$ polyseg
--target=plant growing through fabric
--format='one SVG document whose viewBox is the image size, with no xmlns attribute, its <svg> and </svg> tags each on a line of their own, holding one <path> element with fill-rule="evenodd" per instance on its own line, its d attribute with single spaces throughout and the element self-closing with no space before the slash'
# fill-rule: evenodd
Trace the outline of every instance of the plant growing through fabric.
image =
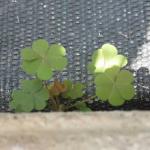
<svg viewBox="0 0 150 150">
<path fill-rule="evenodd" d="M 32 76 L 32 80 L 20 80 L 20 89 L 12 91 L 12 99 L 10 102 L 10 108 L 15 111 L 18 112 L 45 111 L 43 110 L 54 111 L 69 111 L 70 109 L 84 111 L 91 111 L 86 102 L 92 101 L 92 97 L 98 97 L 102 101 L 108 101 L 110 105 L 114 106 L 118 106 L 123 105 L 125 101 L 128 101 L 132 99 L 135 93 L 133 83 L 134 79 L 132 73 L 127 70 L 121 69 L 127 65 L 127 58 L 122 55 L 118 55 L 118 51 L 113 45 L 109 44 L 104 44 L 101 48 L 97 50 L 93 53 L 92 60 L 88 67 L 89 71 L 94 77 L 94 81 L 96 88 L 95 95 L 91 97 L 87 97 L 84 92 L 86 87 L 83 83 L 77 82 L 75 83 L 70 80 L 66 80 L 62 81 L 55 76 L 55 72 L 59 72 L 64 70 L 67 66 L 68 62 L 66 55 L 66 49 L 62 45 L 58 44 L 51 44 L 49 45 L 47 41 L 43 39 L 40 39 L 33 42 L 32 47 L 29 47 L 22 49 L 21 54 L 22 60 L 21 67 L 27 74 Z M 52 78 L 54 82 L 49 82 Z"/>
<path fill-rule="evenodd" d="M 118 54 L 117 48 L 110 44 L 104 44 L 101 48 L 95 51 L 92 57 L 92 61 L 89 65 L 88 68 L 90 72 L 94 75 L 94 81 L 96 88 L 96 95 L 99 99 L 103 101 L 107 101 L 113 106 L 118 106 L 123 105 L 125 101 L 129 101 L 130 100 L 134 97 L 135 93 L 135 90 L 133 85 L 134 79 L 134 78 L 131 72 L 125 69 L 121 69 L 126 66 L 128 61 L 126 57 Z"/>
<path fill-rule="evenodd" d="M 74 83 L 70 80 L 60 81 L 56 78 L 54 76 L 54 82 L 49 84 L 48 80 L 51 80 L 53 76 L 55 71 L 61 71 L 66 67 L 68 62 L 66 56 L 66 51 L 64 47 L 62 45 L 58 44 L 53 44 L 49 45 L 47 41 L 42 39 L 33 42 L 32 47 L 28 47 L 23 49 L 21 52 L 22 61 L 21 68 L 28 74 L 33 76 L 33 80 L 24 80 L 20 81 L 21 83 L 20 89 L 12 91 L 12 100 L 10 103 L 10 107 L 17 112 L 41 111 L 45 109 L 48 109 L 52 111 L 66 111 L 72 107 L 82 111 L 89 110 L 90 110 L 84 101 L 83 103 L 82 101 L 83 91 L 85 87 L 82 83 Z M 70 104 L 66 106 L 65 103 L 66 103 Z"/>
</svg>

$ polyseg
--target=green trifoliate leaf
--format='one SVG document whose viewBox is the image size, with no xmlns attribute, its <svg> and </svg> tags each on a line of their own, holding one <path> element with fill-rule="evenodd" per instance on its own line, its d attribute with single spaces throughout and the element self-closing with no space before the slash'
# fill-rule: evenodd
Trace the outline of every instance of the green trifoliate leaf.
<svg viewBox="0 0 150 150">
<path fill-rule="evenodd" d="M 67 59 L 64 57 L 66 54 L 65 48 L 63 46 L 56 44 L 51 44 L 48 52 L 48 56 L 49 64 L 51 64 L 52 68 L 54 68 L 56 70 L 63 70 L 67 64 Z"/>
<path fill-rule="evenodd" d="M 64 82 L 64 83 L 66 87 L 67 90 L 66 91 L 63 95 L 64 98 L 69 98 L 67 99 L 71 98 L 69 99 L 75 99 L 79 98 L 83 96 L 83 89 L 86 87 L 81 83 L 77 83 L 73 84 L 71 81 L 67 80 L 65 81 Z"/>
<path fill-rule="evenodd" d="M 11 100 L 10 105 L 11 109 L 13 109 L 18 112 L 29 112 L 33 110 L 33 109 L 37 110 L 41 110 L 45 108 L 46 107 L 46 103 L 49 97 L 49 93 L 47 89 L 45 88 L 40 80 L 23 80 L 21 83 L 21 90 L 15 90 L 12 94 L 12 102 Z"/>
<path fill-rule="evenodd" d="M 66 67 L 67 63 L 67 59 L 65 58 L 66 52 L 64 47 L 60 45 L 56 44 L 52 44 L 49 46 L 47 41 L 42 39 L 41 39 L 33 42 L 32 48 L 27 48 L 23 49 L 21 55 L 23 59 L 22 65 L 22 69 L 28 73 L 29 74 L 33 75 L 37 75 L 38 78 L 42 80 L 47 80 L 51 78 L 53 74 L 53 71 L 60 71 L 64 69 Z"/>
<path fill-rule="evenodd" d="M 34 41 L 32 45 L 32 47 L 33 51 L 39 55 L 39 56 L 44 57 L 47 52 L 48 51 L 49 45 L 47 41 L 43 39 L 39 39 L 39 40 Z"/>
<path fill-rule="evenodd" d="M 134 97 L 135 93 L 134 87 L 133 85 L 133 81 L 134 81 L 132 73 L 126 70 L 122 70 L 120 71 L 119 67 L 115 67 L 107 69 L 104 73 L 102 73 L 98 74 L 95 79 L 96 91 L 96 95 L 103 101 L 104 101 L 108 100 L 111 105 L 115 106 L 119 106 L 123 104 L 126 100 L 130 100 Z"/>
<path fill-rule="evenodd" d="M 133 96 L 135 92 L 135 90 L 133 86 L 133 85 L 127 83 L 133 83 L 134 79 L 132 74 L 128 71 L 126 70 L 122 70 L 118 76 L 117 81 L 116 79 L 116 84 L 118 88 L 119 86 L 119 91 L 123 98 L 127 100 L 130 100 Z"/>
<path fill-rule="evenodd" d="M 36 93 L 35 98 L 36 99 L 35 104 L 35 109 L 38 110 L 43 110 L 47 104 L 46 105 L 49 95 L 49 94 L 47 90 L 47 89 L 44 88 L 42 89 L 38 92 Z"/>
<path fill-rule="evenodd" d="M 75 105 L 75 106 L 79 111 L 88 112 L 92 110 L 87 106 L 87 104 L 85 102 L 77 102 Z"/>
<path fill-rule="evenodd" d="M 17 112 L 19 108 L 20 110 L 18 111 L 27 112 L 33 111 L 32 110 L 34 106 L 33 107 L 34 104 L 33 103 L 32 96 L 30 95 L 25 94 L 22 90 L 18 91 L 14 91 L 13 93 L 13 97 L 11 97 L 15 100 L 12 101 L 13 103 L 12 109 L 17 109 Z"/>
<path fill-rule="evenodd" d="M 122 55 L 118 55 L 118 51 L 117 51 L 116 47 L 112 46 L 114 45 L 108 44 L 104 44 L 101 48 L 94 52 L 93 56 L 92 57 L 92 61 L 89 65 L 88 68 L 91 73 L 97 73 L 104 72 L 105 70 L 114 66 L 117 66 L 121 68 L 127 65 L 127 58 Z"/>
<path fill-rule="evenodd" d="M 14 109 L 18 109 L 16 110 L 20 109 L 20 111 L 24 112 L 28 112 L 32 111 L 32 110 L 34 106 L 33 100 L 31 95 L 30 94 L 26 94 L 23 90 L 15 90 L 17 91 L 13 91 L 12 95 L 12 99 L 13 99 L 10 104 L 11 108 Z"/>
<path fill-rule="evenodd" d="M 55 70 L 60 70 L 60 71 L 64 69 L 67 64 L 67 59 L 64 57 L 52 55 L 47 56 L 49 57 L 49 64 L 51 64 L 51 67 Z"/>
<path fill-rule="evenodd" d="M 31 92 L 29 91 L 35 92 L 39 91 L 43 86 L 43 83 L 39 80 L 21 80 L 21 89 L 26 92 Z"/>
<path fill-rule="evenodd" d="M 33 52 L 31 48 L 24 48 L 23 50 L 22 48 L 21 55 L 24 60 L 30 61 L 38 58 L 38 56 L 34 51 Z"/>
<path fill-rule="evenodd" d="M 50 67 L 49 66 L 49 65 L 43 63 L 42 62 L 38 68 L 37 75 L 37 76 L 43 80 L 46 80 L 52 77 L 53 73 Z"/>
<path fill-rule="evenodd" d="M 66 55 L 66 51 L 64 47 L 58 44 L 51 44 L 49 48 L 49 53 L 53 55 L 53 56 L 57 55 L 55 56 L 65 56 Z"/>
<path fill-rule="evenodd" d="M 102 48 L 104 51 L 104 53 L 108 54 L 109 56 L 110 54 L 114 56 L 117 55 L 118 52 L 116 47 L 114 45 L 107 43 L 108 44 L 104 44 L 102 47 Z"/>
<path fill-rule="evenodd" d="M 38 68 L 41 63 L 41 60 L 39 59 L 35 59 L 37 60 L 28 61 L 24 60 L 22 63 L 21 68 L 27 73 L 32 75 L 36 74 Z"/>
<path fill-rule="evenodd" d="M 121 68 L 127 65 L 128 62 L 126 57 L 122 55 L 118 55 L 116 56 L 115 56 L 113 60 L 114 64 L 113 66 L 117 66 Z"/>
</svg>

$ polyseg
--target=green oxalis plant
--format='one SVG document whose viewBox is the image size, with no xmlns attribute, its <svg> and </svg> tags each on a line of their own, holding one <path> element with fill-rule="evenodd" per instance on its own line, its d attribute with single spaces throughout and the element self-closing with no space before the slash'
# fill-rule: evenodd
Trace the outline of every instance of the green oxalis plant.
<svg viewBox="0 0 150 150">
<path fill-rule="evenodd" d="M 10 108 L 15 111 L 18 112 L 43 111 L 41 110 L 62 111 L 74 110 L 87 111 L 91 111 L 91 110 L 86 103 L 90 101 L 96 97 L 103 101 L 107 101 L 113 106 L 119 106 L 123 104 L 127 100 L 131 100 L 135 94 L 133 84 L 134 79 L 132 73 L 126 70 L 121 69 L 127 65 L 127 58 L 121 55 L 118 55 L 117 49 L 113 45 L 109 44 L 105 44 L 99 49 L 95 51 L 92 57 L 92 60 L 88 67 L 89 71 L 94 77 L 94 81 L 96 88 L 96 92 L 94 96 L 90 97 L 86 97 L 84 93 L 85 85 L 79 82 L 75 83 L 69 80 L 61 81 L 55 77 L 54 72 L 61 71 L 66 67 L 68 62 L 66 56 L 66 50 L 62 45 L 58 44 L 53 44 L 49 45 L 47 41 L 43 39 L 40 39 L 33 42 L 32 47 L 23 48 L 21 52 L 22 61 L 21 68 L 28 74 L 33 76 L 33 80 L 24 80 L 20 81 L 21 85 L 19 89 L 12 92 L 12 99 L 10 102 Z M 54 82 L 48 82 L 54 75 Z"/>
<path fill-rule="evenodd" d="M 125 101 L 129 101 L 130 100 L 134 97 L 135 93 L 135 90 L 133 84 L 134 79 L 132 74 L 130 71 L 123 69 L 122 68 L 126 66 L 128 61 L 126 57 L 118 54 L 117 48 L 110 44 L 104 44 L 101 48 L 94 52 L 93 56 L 92 57 L 92 61 L 89 65 L 88 67 L 90 72 L 94 75 L 94 82 L 96 86 L 96 96 L 100 98 L 103 101 L 108 101 L 111 105 L 115 106 L 119 106 L 123 104 L 124 104 Z"/>
</svg>

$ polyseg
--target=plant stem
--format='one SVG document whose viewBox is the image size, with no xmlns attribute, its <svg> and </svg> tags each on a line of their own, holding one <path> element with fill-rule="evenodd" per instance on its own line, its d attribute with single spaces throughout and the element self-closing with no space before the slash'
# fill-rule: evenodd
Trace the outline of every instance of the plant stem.
<svg viewBox="0 0 150 150">
<path fill-rule="evenodd" d="M 58 106 L 55 99 L 52 97 L 51 97 L 50 101 L 51 99 L 54 107 L 51 108 L 55 111 L 59 110 L 58 109 Z"/>
<path fill-rule="evenodd" d="M 87 97 L 86 99 L 85 97 L 83 101 L 86 102 L 88 102 L 92 99 L 94 99 L 98 96 L 93 95 L 95 96 Z"/>
<path fill-rule="evenodd" d="M 92 96 L 90 97 L 89 97 L 85 99 L 82 98 L 82 100 L 78 102 L 88 102 L 92 99 L 96 98 L 96 96 Z M 76 102 L 75 104 L 69 106 L 64 109 L 67 110 L 71 108 L 76 106 Z"/>
<path fill-rule="evenodd" d="M 57 111 L 59 109 L 59 105 L 57 104 L 56 99 L 52 96 L 49 95 L 49 102 L 51 100 L 52 101 L 52 105 L 53 105 L 51 109 L 54 109 L 52 110 Z M 46 81 L 43 81 L 45 86 L 49 92 L 48 86 Z"/>
</svg>

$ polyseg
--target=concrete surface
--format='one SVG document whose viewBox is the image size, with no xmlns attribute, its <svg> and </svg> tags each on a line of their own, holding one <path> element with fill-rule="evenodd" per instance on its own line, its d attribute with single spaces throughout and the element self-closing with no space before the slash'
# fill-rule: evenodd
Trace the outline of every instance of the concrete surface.
<svg viewBox="0 0 150 150">
<path fill-rule="evenodd" d="M 134 112 L 107 112 L 85 113 L 78 113 L 74 112 L 68 113 L 40 113 L 20 114 L 0 113 L 0 150 L 150 150 L 150 112 Z"/>
</svg>

